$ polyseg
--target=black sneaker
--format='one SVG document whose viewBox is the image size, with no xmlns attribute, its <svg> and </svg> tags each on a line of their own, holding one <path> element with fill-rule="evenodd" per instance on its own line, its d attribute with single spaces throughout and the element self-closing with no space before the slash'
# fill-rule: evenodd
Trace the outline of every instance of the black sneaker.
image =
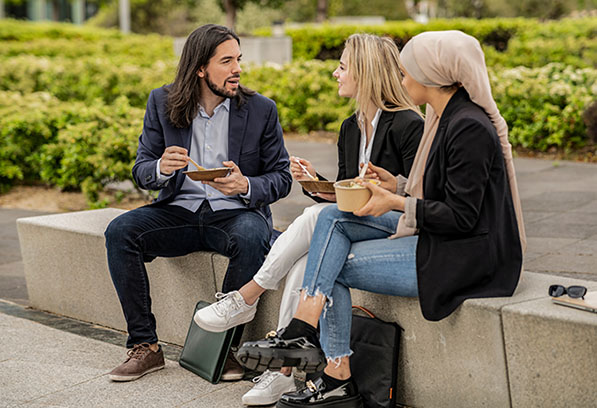
<svg viewBox="0 0 597 408">
<path fill-rule="evenodd" d="M 351 408 L 363 408 L 363 402 L 353 381 L 350 381 L 336 388 L 331 389 L 327 389 L 326 383 L 320 378 L 313 381 L 307 381 L 304 388 L 297 391 L 283 394 L 275 407 L 280 408 L 308 407 L 327 408 L 334 407 Z"/>
<path fill-rule="evenodd" d="M 323 370 L 327 364 L 325 356 L 322 350 L 318 346 L 311 343 L 304 337 L 300 337 L 286 340 L 281 338 L 282 331 L 278 332 L 270 332 L 264 340 L 249 342 L 245 342 L 239 349 L 236 355 L 237 360 L 244 366 L 252 370 L 262 371 L 269 370 L 274 371 L 279 370 L 283 367 L 295 367 L 308 373 L 311 373 Z"/>
</svg>

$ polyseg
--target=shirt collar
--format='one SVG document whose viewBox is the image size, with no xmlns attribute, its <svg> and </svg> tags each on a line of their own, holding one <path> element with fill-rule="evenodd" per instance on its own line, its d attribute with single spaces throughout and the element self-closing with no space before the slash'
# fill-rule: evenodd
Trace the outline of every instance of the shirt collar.
<svg viewBox="0 0 597 408">
<path fill-rule="evenodd" d="M 376 129 L 378 123 L 381 115 L 383 111 L 382 109 L 378 108 L 374 117 L 371 122 L 373 129 Z M 365 118 L 364 114 L 360 114 L 358 119 L 362 126 L 364 123 L 364 118 Z"/>
<path fill-rule="evenodd" d="M 371 123 L 372 127 L 375 129 L 377 126 L 381 115 L 383 111 L 379 107 Z"/>
<path fill-rule="evenodd" d="M 214 108 L 214 116 L 220 109 L 224 108 L 228 113 L 230 109 L 230 98 L 225 98 L 223 102 L 222 102 Z M 199 113 L 202 117 L 209 118 L 203 107 L 199 103 Z"/>
</svg>

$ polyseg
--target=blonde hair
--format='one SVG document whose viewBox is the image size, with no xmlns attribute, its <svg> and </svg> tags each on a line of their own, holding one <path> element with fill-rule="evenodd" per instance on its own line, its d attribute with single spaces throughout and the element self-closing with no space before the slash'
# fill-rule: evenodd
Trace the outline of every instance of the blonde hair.
<svg viewBox="0 0 597 408">
<path fill-rule="evenodd" d="M 422 116 L 420 109 L 416 106 L 402 84 L 403 77 L 400 68 L 400 60 L 399 51 L 395 43 L 389 37 L 379 37 L 374 34 L 352 34 L 345 42 L 345 55 L 347 59 L 348 72 L 356 82 L 356 93 L 355 97 L 357 117 L 361 117 L 363 108 L 371 101 L 378 109 L 386 111 L 397 111 L 410 109 Z"/>
</svg>

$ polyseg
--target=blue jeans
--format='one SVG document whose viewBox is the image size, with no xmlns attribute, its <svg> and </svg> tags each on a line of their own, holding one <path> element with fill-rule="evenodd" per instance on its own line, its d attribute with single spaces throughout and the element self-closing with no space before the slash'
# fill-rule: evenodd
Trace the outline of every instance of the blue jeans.
<svg viewBox="0 0 597 408">
<path fill-rule="evenodd" d="M 215 251 L 230 258 L 223 285 L 222 291 L 227 292 L 238 289 L 251 280 L 263 262 L 269 249 L 270 230 L 265 218 L 255 211 L 245 209 L 213 211 L 206 200 L 195 213 L 181 207 L 172 205 L 156 205 L 140 207 L 123 214 L 110 223 L 105 233 L 109 270 L 127 322 L 128 337 L 127 347 L 144 342 L 157 343 L 156 324 L 155 318 L 151 310 L 151 301 L 149 283 L 144 262 L 150 262 L 157 257 L 176 257 L 203 250 Z"/>
<path fill-rule="evenodd" d="M 338 362 L 339 358 L 351 355 L 350 344 L 350 337 L 352 314 L 352 304 L 349 288 L 355 288 L 381 294 L 411 297 L 418 296 L 416 265 L 416 254 L 417 236 L 405 237 L 391 240 L 387 238 L 395 232 L 398 220 L 402 213 L 398 212 L 391 212 L 378 217 L 358 217 L 350 213 L 339 211 L 336 205 L 327 207 L 320 213 L 311 243 L 303 284 L 303 288 L 308 296 L 322 294 L 326 296 L 327 302 L 320 320 L 321 340 L 322 347 L 328 359 Z"/>
</svg>

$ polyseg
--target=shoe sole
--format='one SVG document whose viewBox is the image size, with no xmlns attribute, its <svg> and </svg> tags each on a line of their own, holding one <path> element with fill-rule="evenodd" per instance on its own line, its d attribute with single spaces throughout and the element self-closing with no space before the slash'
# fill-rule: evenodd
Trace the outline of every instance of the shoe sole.
<svg viewBox="0 0 597 408">
<path fill-rule="evenodd" d="M 232 381 L 239 381 L 243 379 L 244 377 L 244 373 L 240 374 L 228 375 L 222 375 L 220 379 L 222 381 L 227 381 L 225 382 Z"/>
<path fill-rule="evenodd" d="M 116 382 L 122 382 L 133 381 L 138 379 L 145 375 L 159 370 L 164 368 L 165 366 L 164 364 L 163 366 L 155 367 L 150 369 L 139 375 L 129 376 L 109 375 L 109 379 Z"/>
<path fill-rule="evenodd" d="M 253 399 L 242 399 L 242 404 L 248 406 L 265 406 L 274 404 L 278 402 L 281 396 L 279 397 L 273 397 L 269 399 L 264 398 L 260 399 L 259 398 Z"/>
<path fill-rule="evenodd" d="M 320 349 L 279 349 L 252 347 L 241 347 L 237 352 L 236 357 L 240 364 L 250 369 L 262 372 L 268 370 L 277 371 L 284 367 L 295 367 L 308 373 L 315 373 L 323 370 L 327 364 L 325 356 Z"/>
<path fill-rule="evenodd" d="M 248 396 L 250 397 L 243 396 L 241 401 L 245 405 L 250 406 L 254 406 L 271 405 L 276 403 L 284 393 L 291 392 L 295 392 L 297 387 L 293 387 L 279 393 L 275 395 L 270 394 L 269 398 L 262 396 Z"/>
<path fill-rule="evenodd" d="M 213 326 L 199 319 L 196 313 L 193 319 L 196 324 L 201 328 L 207 331 L 212 332 L 220 333 L 242 324 L 245 324 L 254 320 L 255 314 L 235 324 L 222 327 L 220 326 Z"/>
<path fill-rule="evenodd" d="M 278 401 L 275 407 L 278 408 L 298 408 L 307 406 L 320 408 L 331 407 L 354 408 L 363 408 L 364 406 L 360 395 L 358 395 L 353 397 L 339 400 L 330 401 L 326 401 L 318 403 L 302 404 L 294 403 L 286 401 Z"/>
</svg>

